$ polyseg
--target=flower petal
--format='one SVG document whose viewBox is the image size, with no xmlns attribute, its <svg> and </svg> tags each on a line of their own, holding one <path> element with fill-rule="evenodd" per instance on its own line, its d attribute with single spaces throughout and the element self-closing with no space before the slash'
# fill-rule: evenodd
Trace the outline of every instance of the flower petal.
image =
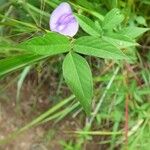
<svg viewBox="0 0 150 150">
<path fill-rule="evenodd" d="M 75 35 L 77 32 L 79 28 L 79 25 L 77 21 L 73 15 L 71 8 L 69 4 L 65 2 L 61 3 L 52 13 L 50 19 L 50 29 L 55 32 L 57 32 L 61 34 L 71 36 L 71 37 Z"/>
<path fill-rule="evenodd" d="M 68 35 L 68 36 L 72 37 L 78 32 L 79 26 L 78 22 L 73 22 L 75 23 L 71 23 L 61 32 L 60 33 L 64 35 Z"/>
</svg>

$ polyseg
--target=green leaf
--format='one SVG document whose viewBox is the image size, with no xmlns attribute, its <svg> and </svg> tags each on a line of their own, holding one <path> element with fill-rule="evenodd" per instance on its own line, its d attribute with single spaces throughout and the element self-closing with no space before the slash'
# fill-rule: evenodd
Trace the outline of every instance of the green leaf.
<svg viewBox="0 0 150 150">
<path fill-rule="evenodd" d="M 122 14 L 121 13 L 119 9 L 115 8 L 113 9 L 109 12 L 107 13 L 102 24 L 103 29 L 107 30 L 111 30 L 119 25 L 124 19 L 124 15 Z"/>
<path fill-rule="evenodd" d="M 18 52 L 25 52 L 25 54 L 22 54 L 4 59 L 0 60 L 0 76 L 4 75 L 8 73 L 16 70 L 25 66 L 33 63 L 36 61 L 38 61 L 47 57 L 50 56 L 62 53 L 68 52 L 70 49 L 70 42 L 68 38 L 62 35 L 60 35 L 56 33 L 49 33 L 41 37 L 39 37 L 33 38 L 18 45 L 17 48 L 15 47 L 10 48 L 16 50 L 14 49 L 17 49 Z M 3 46 L 3 50 L 4 49 L 4 47 L 6 51 L 7 46 L 5 47 Z M 9 49 L 10 47 L 10 46 L 8 47 Z"/>
<path fill-rule="evenodd" d="M 102 37 L 103 40 L 113 45 L 118 48 L 125 48 L 138 45 L 135 41 L 124 35 L 116 33 L 111 33 L 107 34 L 107 35 Z"/>
<path fill-rule="evenodd" d="M 123 28 L 120 32 L 119 30 L 119 33 L 127 36 L 134 39 L 135 38 L 136 38 L 141 35 L 145 32 L 149 30 L 150 30 L 150 28 L 146 28 L 136 27 L 125 27 L 127 28 Z"/>
<path fill-rule="evenodd" d="M 51 55 L 49 56 L 59 54 L 67 52 L 71 49 L 69 38 L 66 37 L 57 33 L 50 32 L 52 33 L 48 33 L 43 36 L 33 38 L 20 44 L 18 47 L 24 50 L 29 53 L 32 53 L 40 55 Z"/>
<path fill-rule="evenodd" d="M 72 91 L 80 102 L 86 113 L 89 115 L 91 111 L 91 102 L 93 94 L 93 84 L 91 71 L 89 66 L 87 62 L 84 58 L 79 55 L 75 53 L 70 52 L 66 57 L 64 60 L 63 65 L 63 74 L 66 82 Z"/>
<path fill-rule="evenodd" d="M 0 77 L 5 75 L 6 74 L 21 68 L 28 65 L 35 63 L 35 62 L 43 59 L 49 56 L 42 56 L 34 55 L 26 54 L 22 54 L 24 55 L 20 55 L 12 57 L 11 57 L 4 59 L 0 60 Z"/>
<path fill-rule="evenodd" d="M 123 52 L 116 47 L 109 43 L 99 38 L 94 37 L 90 36 L 86 36 L 82 37 L 76 40 L 74 44 L 74 51 L 78 52 L 79 53 L 91 56 L 93 56 L 102 58 L 117 59 L 115 60 L 120 59 L 129 59 Z"/>
<path fill-rule="evenodd" d="M 99 29 L 92 20 L 85 16 L 76 14 L 76 17 L 79 23 L 81 28 L 87 33 L 90 35 L 95 36 L 100 36 L 102 32 L 102 30 L 100 26 L 99 25 Z"/>
</svg>

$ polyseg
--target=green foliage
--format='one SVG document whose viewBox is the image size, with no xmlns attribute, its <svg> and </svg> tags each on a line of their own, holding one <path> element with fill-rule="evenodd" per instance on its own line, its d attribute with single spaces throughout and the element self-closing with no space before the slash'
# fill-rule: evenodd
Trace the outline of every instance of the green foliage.
<svg viewBox="0 0 150 150">
<path fill-rule="evenodd" d="M 70 45 L 69 38 L 66 37 L 62 35 L 55 33 L 49 33 L 45 34 L 42 38 L 41 36 L 34 38 L 31 39 L 22 43 L 18 46 L 19 48 L 25 50 L 25 52 L 30 53 L 32 53 L 36 55 L 36 54 L 39 55 L 48 55 L 50 56 L 58 54 L 64 53 L 69 51 L 71 47 Z"/>
<path fill-rule="evenodd" d="M 147 150 L 149 143 L 148 138 L 150 129 L 149 126 L 149 111 L 150 83 L 149 62 L 150 58 L 149 47 L 150 13 L 149 8 L 150 0 L 137 0 L 136 2 L 132 0 L 125 1 L 121 0 L 84 0 L 68 1 L 71 5 L 81 28 L 76 37 L 72 38 L 61 35 L 57 33 L 49 32 L 49 13 L 62 1 L 58 0 L 41 0 L 38 4 L 36 0 L 32 1 L 14 0 L 9 1 L 3 0 L 0 3 L 0 77 L 6 77 L 10 78 L 9 74 L 27 66 L 27 70 L 25 69 L 20 75 L 18 82 L 17 100 L 21 93 L 21 87 L 27 74 L 30 73 L 29 69 L 33 68 L 34 64 L 46 62 L 54 72 L 58 69 L 51 65 L 48 58 L 58 54 L 59 59 L 52 59 L 56 62 L 58 60 L 63 63 L 63 75 L 59 72 L 57 72 L 61 78 L 58 84 L 58 91 L 62 90 L 62 94 L 65 90 L 69 93 L 64 84 L 63 77 L 64 76 L 65 81 L 73 94 L 72 96 L 59 102 L 55 100 L 56 105 L 54 105 L 48 110 L 9 137 L 7 139 L 12 139 L 17 135 L 30 128 L 53 120 L 56 124 L 70 113 L 75 120 L 76 116 L 79 125 L 80 131 L 74 131 L 74 134 L 78 134 L 82 135 L 61 143 L 66 149 L 82 149 L 83 144 L 87 145 L 93 143 L 96 145 L 93 136 L 95 135 L 100 136 L 100 139 L 107 139 L 99 141 L 98 145 L 102 150 L 105 143 L 106 148 L 112 150 L 117 148 L 124 149 L 125 138 L 124 135 L 124 123 L 126 119 L 124 115 L 125 101 L 129 97 L 129 106 L 128 137 L 128 145 L 129 149 L 143 149 Z M 87 120 L 81 112 L 82 109 L 89 115 Z M 0 144 L 9 141 L 1 140 Z M 144 34 L 143 39 L 139 37 Z M 4 94 L 2 93 L 0 85 L 0 94 Z M 42 72 L 46 68 L 41 68 Z M 137 38 L 140 45 L 136 42 Z M 61 97 L 65 95 L 56 95 Z M 1 78 L 2 83 L 5 81 Z M 133 62 L 132 60 L 138 60 Z"/>
<path fill-rule="evenodd" d="M 130 26 L 132 27 L 127 27 L 120 30 L 122 31 L 119 31 L 119 33 L 127 36 L 133 39 L 138 37 L 144 33 L 145 32 L 149 30 L 150 30 L 150 28 L 146 28 L 136 27 L 132 26 L 134 27 Z"/>
<path fill-rule="evenodd" d="M 81 28 L 87 33 L 92 36 L 100 36 L 102 34 L 102 30 L 100 26 L 99 29 L 92 20 L 87 17 L 82 15 L 77 15 L 76 13 L 76 17 L 79 23 Z"/>
<path fill-rule="evenodd" d="M 120 11 L 120 10 L 116 8 L 108 12 L 104 18 L 102 22 L 102 29 L 100 23 L 96 25 L 92 20 L 85 16 L 80 14 L 80 15 L 76 14 L 76 17 L 82 29 L 87 33 L 92 36 L 83 36 L 77 39 L 73 42 L 67 37 L 53 32 L 47 33 L 43 36 L 35 37 L 25 41 L 15 47 L 20 50 L 19 52 L 25 53 L 25 54 L 12 57 L 1 60 L 0 69 L 1 67 L 0 74 L 1 76 L 30 64 L 32 64 L 44 58 L 51 56 L 68 52 L 73 48 L 73 51 L 84 55 L 93 56 L 101 58 L 117 60 L 131 60 L 131 55 L 130 57 L 122 51 L 122 48 L 126 49 L 126 48 L 137 45 L 133 39 L 149 29 L 143 28 L 134 27 L 135 31 L 129 32 L 133 28 L 128 27 L 118 33 L 114 33 L 113 29 L 119 26 L 124 19 L 124 15 Z M 84 59 L 80 56 L 74 53 L 69 53 L 65 59 L 63 68 L 66 81 L 71 88 L 72 91 L 80 102 L 84 109 L 88 115 L 90 112 L 90 108 L 92 96 L 92 81 L 90 73 L 89 68 L 86 64 Z M 33 26 L 27 23 L 23 23 L 19 21 L 13 20 L 12 21 L 18 23 L 22 25 Z M 82 79 L 86 78 L 85 70 L 88 70 L 86 71 L 89 83 L 87 83 Z M 86 69 L 79 68 L 79 64 Z M 7 49 L 4 46 L 3 49 Z M 75 78 L 77 80 L 71 80 Z M 111 31 L 112 32 L 106 32 Z"/>
<path fill-rule="evenodd" d="M 12 57 L 7 58 L 0 60 L 0 77 L 6 75 L 6 74 L 14 71 L 21 68 L 26 66 L 29 65 L 33 64 L 37 61 L 41 60 L 47 57 L 48 56 L 41 56 L 33 54 L 34 55 L 26 54 L 22 54 L 24 55 L 19 55 Z"/>
<path fill-rule="evenodd" d="M 94 37 L 90 36 L 83 36 L 85 37 L 81 37 L 75 41 L 74 50 L 79 53 L 87 55 L 92 56 L 103 58 L 112 59 L 128 59 L 128 57 L 119 49 L 111 44 L 110 44 L 99 38 Z"/>
<path fill-rule="evenodd" d="M 119 49 L 124 48 L 135 46 L 138 45 L 135 41 L 131 39 L 127 36 L 122 34 L 114 33 L 108 33 L 107 35 L 103 36 L 103 40 L 115 46 L 116 47 L 121 48 Z"/>
<path fill-rule="evenodd" d="M 124 19 L 124 15 L 122 14 L 121 13 L 119 9 L 115 8 L 113 9 L 109 12 L 107 13 L 105 17 L 102 25 L 103 29 L 107 30 L 111 30 L 115 28 L 119 25 L 120 25 L 120 24 Z"/>
<path fill-rule="evenodd" d="M 90 114 L 91 110 L 91 102 L 93 94 L 93 85 L 92 76 L 89 65 L 88 64 L 84 58 L 77 54 L 70 52 L 66 57 L 64 60 L 63 65 L 63 74 L 66 81 L 69 86 L 75 95 L 79 100 L 84 109 L 88 115 Z"/>
</svg>

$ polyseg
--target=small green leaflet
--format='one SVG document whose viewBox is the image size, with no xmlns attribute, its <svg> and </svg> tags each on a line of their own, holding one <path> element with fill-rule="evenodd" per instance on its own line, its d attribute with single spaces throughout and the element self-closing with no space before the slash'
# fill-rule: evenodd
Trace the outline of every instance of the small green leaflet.
<svg viewBox="0 0 150 150">
<path fill-rule="evenodd" d="M 141 35 L 145 32 L 150 30 L 150 28 L 146 28 L 136 27 L 132 26 L 134 27 L 129 27 L 123 28 L 123 29 L 119 31 L 119 33 L 127 36 L 133 39 L 134 39 Z"/>
<path fill-rule="evenodd" d="M 88 36 L 84 36 L 84 37 L 79 38 L 75 41 L 73 50 L 79 53 L 87 55 L 92 56 L 103 58 L 112 59 L 116 60 L 119 59 L 129 59 L 121 50 L 109 43 L 97 37 Z"/>
<path fill-rule="evenodd" d="M 119 9 L 115 8 L 113 9 L 109 12 L 107 13 L 102 24 L 102 28 L 106 30 L 111 30 L 118 26 L 124 19 L 124 15 L 122 14 L 121 13 Z"/>
<path fill-rule="evenodd" d="M 81 28 L 87 33 L 90 35 L 95 36 L 100 36 L 102 32 L 102 30 L 100 26 L 99 25 L 99 29 L 92 20 L 85 16 L 76 14 L 76 17 L 79 23 Z"/>
<path fill-rule="evenodd" d="M 133 40 L 127 36 L 123 35 L 124 34 L 113 33 L 109 33 L 101 38 L 103 39 L 103 40 L 111 44 L 120 49 L 123 48 L 125 48 L 138 45 L 138 43 L 137 43 Z"/>
<path fill-rule="evenodd" d="M 64 60 L 63 65 L 63 75 L 65 79 L 66 83 L 67 83 L 71 90 L 79 101 L 82 106 L 87 114 L 89 115 L 91 111 L 91 103 L 93 95 L 93 84 L 91 71 L 89 66 L 87 62 L 84 58 L 77 54 L 72 52 L 69 52 Z"/>
<path fill-rule="evenodd" d="M 66 37 L 57 33 L 51 32 L 52 33 L 48 33 L 43 36 L 33 38 L 20 44 L 18 47 L 22 49 L 28 53 L 32 53 L 40 55 L 50 55 L 50 56 L 63 53 L 68 52 L 71 48 L 69 38 Z"/>
</svg>

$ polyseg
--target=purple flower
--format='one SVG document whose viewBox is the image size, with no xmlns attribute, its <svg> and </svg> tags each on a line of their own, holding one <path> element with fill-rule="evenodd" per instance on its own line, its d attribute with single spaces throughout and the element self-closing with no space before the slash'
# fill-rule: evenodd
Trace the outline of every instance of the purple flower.
<svg viewBox="0 0 150 150">
<path fill-rule="evenodd" d="M 52 13 L 50 19 L 50 27 L 51 31 L 58 32 L 58 33 L 72 37 L 78 32 L 79 26 L 78 22 L 77 21 L 73 15 L 71 8 L 69 4 L 65 2 L 61 3 Z"/>
</svg>

